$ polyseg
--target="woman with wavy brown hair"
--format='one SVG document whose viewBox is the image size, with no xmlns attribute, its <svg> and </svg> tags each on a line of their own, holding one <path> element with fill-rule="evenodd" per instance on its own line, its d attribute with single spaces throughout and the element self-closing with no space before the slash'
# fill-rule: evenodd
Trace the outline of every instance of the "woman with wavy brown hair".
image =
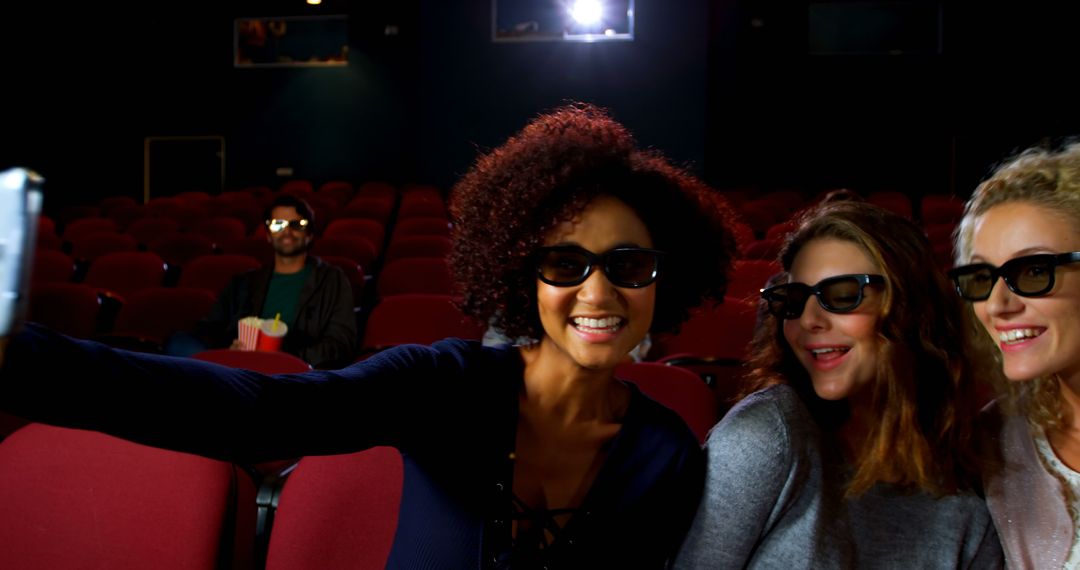
<svg viewBox="0 0 1080 570">
<path fill-rule="evenodd" d="M 768 313 L 756 338 L 747 394 L 711 432 L 707 444 L 707 481 L 697 517 L 677 561 L 676 568 L 987 568 L 1001 565 L 1001 550 L 985 504 L 975 491 L 979 473 L 970 438 L 977 406 L 973 397 L 976 371 L 966 358 L 965 314 L 943 273 L 936 268 L 930 244 L 916 224 L 880 208 L 859 202 L 836 202 L 807 213 L 780 253 L 786 280 L 761 292 Z"/>
<path fill-rule="evenodd" d="M 984 330 L 974 334 L 996 346 L 993 357 L 1008 380 L 998 385 L 1001 395 L 985 414 L 988 466 L 985 470 L 987 501 L 999 531 L 1010 568 L 1074 568 L 1080 565 L 1080 264 L 1080 143 L 1055 151 L 1033 147 L 1000 167 L 977 188 L 968 203 L 957 237 L 957 267 L 950 272 L 960 296 L 969 301 Z"/>
<path fill-rule="evenodd" d="M 400 346 L 339 371 L 269 376 L 192 361 L 115 351 L 94 343 L 70 339 L 31 325 L 10 340 L 0 381 L 0 406 L 30 418 L 104 431 L 147 444 L 191 452 L 245 464 L 312 454 L 347 453 L 375 445 L 392 445 L 402 451 L 405 475 L 398 526 L 388 566 L 398 568 L 663 568 L 675 552 L 694 514 L 702 484 L 704 458 L 695 436 L 678 416 L 615 377 L 614 370 L 647 333 L 676 329 L 694 305 L 723 296 L 734 247 L 726 203 L 714 191 L 654 153 L 639 150 L 631 134 L 598 108 L 575 104 L 541 116 L 501 146 L 482 156 L 451 193 L 454 247 L 450 260 L 467 311 L 510 337 L 531 339 L 521 346 L 483 347 L 479 342 L 450 339 L 427 346 Z"/>
</svg>

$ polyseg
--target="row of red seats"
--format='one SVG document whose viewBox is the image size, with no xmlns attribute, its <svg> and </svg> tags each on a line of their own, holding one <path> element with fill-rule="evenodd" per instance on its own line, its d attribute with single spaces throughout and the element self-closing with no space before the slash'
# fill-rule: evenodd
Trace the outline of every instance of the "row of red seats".
<svg viewBox="0 0 1080 570">
<path fill-rule="evenodd" d="M 825 193 L 808 200 L 798 191 L 776 191 L 751 199 L 740 193 L 727 193 L 741 220 L 736 230 L 741 256 L 747 259 L 775 260 L 783 243 L 784 237 L 793 230 L 799 213 L 825 197 Z M 895 212 L 909 219 L 914 219 L 921 223 L 933 247 L 940 264 L 945 268 L 951 267 L 953 259 L 952 235 L 964 211 L 964 201 L 955 196 L 927 195 L 920 198 L 917 209 L 909 195 L 893 191 L 878 191 L 862 197 L 853 192 L 849 194 Z"/>
<path fill-rule="evenodd" d="M 176 221 L 168 218 L 146 218 L 136 221 L 122 233 L 113 220 L 106 218 L 83 218 L 68 224 L 61 237 L 49 232 L 47 218 L 42 219 L 42 230 L 39 234 L 39 249 L 67 251 L 78 261 L 90 262 L 107 253 L 144 250 L 158 253 L 170 263 L 181 265 L 192 258 L 217 252 L 253 254 L 262 261 L 272 260 L 272 251 L 266 239 L 266 227 L 260 226 L 250 235 L 246 234 L 241 221 L 230 217 L 203 219 L 186 233 L 182 233 Z M 368 218 L 339 218 L 328 225 L 314 244 L 314 249 L 339 252 L 369 267 L 383 253 L 387 230 L 384 222 Z M 406 238 L 421 237 L 445 237 L 449 235 L 448 221 L 445 217 L 425 216 L 395 219 L 389 241 L 391 246 Z M 367 243 L 359 242 L 356 237 L 363 237 Z"/>
<path fill-rule="evenodd" d="M 400 504 L 403 470 L 400 455 L 392 448 L 378 447 L 354 454 L 302 458 L 281 478 L 272 478 L 258 488 L 245 469 L 223 462 L 151 448 L 91 432 L 30 424 L 0 442 L 0 503 L 4 504 L 6 516 L 0 518 L 1 567 L 34 569 L 82 567 L 108 568 L 265 569 L 384 568 L 393 539 Z M 720 415 L 704 385 L 689 371 L 658 364 L 635 364 L 619 367 L 617 376 L 634 382 L 647 394 L 680 414 L 701 441 Z"/>
</svg>

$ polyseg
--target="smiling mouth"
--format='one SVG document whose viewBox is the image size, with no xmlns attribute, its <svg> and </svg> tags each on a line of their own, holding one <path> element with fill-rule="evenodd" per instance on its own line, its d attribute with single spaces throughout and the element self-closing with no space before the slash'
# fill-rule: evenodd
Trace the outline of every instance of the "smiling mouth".
<svg viewBox="0 0 1080 570">
<path fill-rule="evenodd" d="M 1024 328 L 1020 329 L 1014 329 L 999 332 L 999 341 L 1007 345 L 1016 344 L 1022 342 L 1041 336 L 1046 329 L 1041 329 Z"/>
<path fill-rule="evenodd" d="M 833 360 L 844 356 L 851 349 L 847 347 L 828 347 L 830 348 L 810 349 L 809 351 L 813 359 L 823 361 Z"/>
<path fill-rule="evenodd" d="M 574 317 L 570 319 L 573 328 L 583 332 L 595 334 L 611 334 L 616 332 L 625 325 L 625 319 L 618 317 L 606 317 L 598 319 L 594 318 L 578 317 Z"/>
</svg>

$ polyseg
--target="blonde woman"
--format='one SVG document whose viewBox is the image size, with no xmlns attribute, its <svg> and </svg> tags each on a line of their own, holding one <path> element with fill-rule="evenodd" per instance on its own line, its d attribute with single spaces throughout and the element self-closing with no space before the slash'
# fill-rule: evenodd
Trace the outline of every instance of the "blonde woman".
<svg viewBox="0 0 1080 570">
<path fill-rule="evenodd" d="M 1000 168 L 977 188 L 968 204 L 957 237 L 957 267 L 950 272 L 960 296 L 971 302 L 976 316 L 997 348 L 996 353 L 1008 382 L 1001 387 L 1002 395 L 987 412 L 989 465 L 985 472 L 987 501 L 1002 541 L 1010 568 L 1072 568 L 1080 564 L 1080 388 L 1080 257 L 1080 145 L 1075 144 L 1058 152 L 1031 148 Z"/>
</svg>

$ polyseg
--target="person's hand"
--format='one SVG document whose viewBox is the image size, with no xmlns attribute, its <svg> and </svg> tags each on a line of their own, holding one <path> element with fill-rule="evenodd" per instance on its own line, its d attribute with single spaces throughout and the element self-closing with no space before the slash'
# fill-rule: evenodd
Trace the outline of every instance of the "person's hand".
<svg viewBox="0 0 1080 570">
<path fill-rule="evenodd" d="M 243 350 L 245 349 L 239 338 L 236 339 L 234 339 L 230 347 L 229 346 L 230 350 Z"/>
</svg>

